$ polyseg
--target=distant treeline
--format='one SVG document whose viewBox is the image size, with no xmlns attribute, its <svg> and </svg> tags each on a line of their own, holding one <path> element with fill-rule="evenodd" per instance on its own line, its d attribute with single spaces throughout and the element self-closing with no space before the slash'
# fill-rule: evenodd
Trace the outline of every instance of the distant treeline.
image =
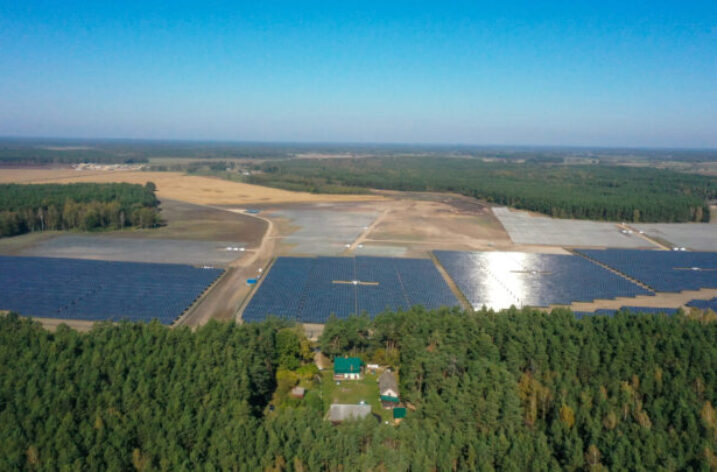
<svg viewBox="0 0 717 472">
<path fill-rule="evenodd" d="M 84 231 L 103 228 L 120 229 L 128 226 L 149 227 L 155 226 L 159 220 L 154 184 L 150 182 L 144 186 L 136 184 L 118 183 L 95 184 L 91 183 L 24 185 L 20 184 L 0 184 L 0 237 L 16 235 L 34 231 L 80 229 Z"/>
<path fill-rule="evenodd" d="M 430 145 L 377 143 L 282 143 L 254 142 L 100 139 L 1 138 L 0 139 L 0 163 L 71 163 L 84 162 L 107 163 L 129 163 L 146 162 L 151 158 L 166 157 L 196 159 L 232 159 L 245 158 L 278 159 L 298 157 L 309 154 L 354 157 L 381 157 L 402 156 L 491 158 L 510 161 L 560 162 L 577 159 L 607 161 L 664 161 L 701 162 L 717 160 L 717 151 L 708 149 L 658 149 L 527 146 Z"/>
<path fill-rule="evenodd" d="M 398 376 L 400 397 L 409 407 L 408 415 L 397 427 L 377 421 L 374 417 L 335 426 L 324 419 L 330 398 L 321 398 L 319 385 L 310 387 L 303 399 L 268 407 L 287 371 L 299 374 L 306 359 L 305 338 L 296 330 L 278 321 L 242 324 L 211 322 L 195 331 L 186 328 L 170 329 L 158 324 L 101 324 L 88 333 L 79 333 L 61 325 L 54 334 L 14 315 L 0 317 L 0 470 L 145 470 L 332 471 L 520 471 L 715 470 L 717 460 L 717 323 L 677 316 L 625 315 L 577 319 L 568 311 L 507 310 L 501 313 L 414 309 L 404 312 L 329 321 L 319 341 L 323 351 L 331 357 L 352 355 L 393 367 Z"/>
<path fill-rule="evenodd" d="M 315 159 L 267 162 L 254 168 L 262 173 L 254 173 L 249 180 L 253 183 L 289 189 L 323 193 L 331 193 L 359 188 L 369 188 L 411 191 L 444 191 L 457 193 L 520 209 L 536 211 L 555 217 L 615 221 L 648 222 L 707 222 L 710 216 L 707 201 L 717 197 L 717 179 L 708 177 L 647 168 L 593 165 L 557 165 L 531 162 L 517 163 L 485 162 L 473 159 L 415 157 L 409 158 Z"/>
<path fill-rule="evenodd" d="M 142 156 L 130 156 L 119 153 L 115 153 L 100 149 L 55 149 L 31 146 L 0 146 L 0 165 L 26 165 L 65 164 L 88 163 L 113 164 L 128 164 L 149 162 L 147 158 Z"/>
</svg>

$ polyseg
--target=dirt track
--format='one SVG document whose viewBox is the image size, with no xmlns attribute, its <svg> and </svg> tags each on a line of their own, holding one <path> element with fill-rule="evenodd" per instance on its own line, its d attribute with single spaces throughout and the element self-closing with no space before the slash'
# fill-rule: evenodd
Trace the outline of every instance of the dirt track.
<svg viewBox="0 0 717 472">
<path fill-rule="evenodd" d="M 256 277 L 260 268 L 265 270 L 272 258 L 277 239 L 275 225 L 271 220 L 257 215 L 246 215 L 266 223 L 266 230 L 258 247 L 247 251 L 245 255 L 231 264 L 227 274 L 219 282 L 178 324 L 185 326 L 200 326 L 212 319 L 241 321 L 236 318 L 237 309 L 253 288 L 245 283 L 246 279 Z M 218 209 L 234 213 L 240 212 L 242 210 Z"/>
</svg>

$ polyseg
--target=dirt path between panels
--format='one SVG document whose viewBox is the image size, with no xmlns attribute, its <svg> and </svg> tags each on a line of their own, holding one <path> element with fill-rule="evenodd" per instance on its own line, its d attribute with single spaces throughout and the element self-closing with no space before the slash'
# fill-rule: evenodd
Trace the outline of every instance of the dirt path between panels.
<svg viewBox="0 0 717 472">
<path fill-rule="evenodd" d="M 242 257 L 230 264 L 225 274 L 195 306 L 177 322 L 176 326 L 187 326 L 194 327 L 203 325 L 211 319 L 223 321 L 234 320 L 239 321 L 236 317 L 238 309 L 244 302 L 254 287 L 247 284 L 246 279 L 257 277 L 260 273 L 259 269 L 265 271 L 272 259 L 277 240 L 275 224 L 269 219 L 255 215 L 248 215 L 241 210 L 212 207 L 220 210 L 243 214 L 262 221 L 266 224 L 266 229 L 260 243 L 257 248 L 247 250 Z"/>
</svg>

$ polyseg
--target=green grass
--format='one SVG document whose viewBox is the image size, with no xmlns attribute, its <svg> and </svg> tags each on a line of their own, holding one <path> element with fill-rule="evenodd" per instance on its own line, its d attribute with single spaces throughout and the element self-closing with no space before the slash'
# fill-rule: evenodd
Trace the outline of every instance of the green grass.
<svg viewBox="0 0 717 472">
<path fill-rule="evenodd" d="M 383 421 L 388 421 L 392 419 L 392 414 L 391 410 L 384 410 L 381 406 L 379 397 L 378 380 L 378 376 L 370 373 L 366 373 L 361 380 L 347 380 L 341 381 L 339 386 L 333 378 L 333 370 L 328 369 L 322 373 L 321 390 L 325 411 L 327 411 L 332 403 L 351 404 L 358 404 L 363 401 L 372 407 L 372 412 L 380 416 Z"/>
</svg>

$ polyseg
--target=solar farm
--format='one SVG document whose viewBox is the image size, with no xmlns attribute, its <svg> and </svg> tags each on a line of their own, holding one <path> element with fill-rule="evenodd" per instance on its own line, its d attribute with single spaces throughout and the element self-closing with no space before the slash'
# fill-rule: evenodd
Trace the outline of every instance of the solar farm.
<svg viewBox="0 0 717 472">
<path fill-rule="evenodd" d="M 244 321 L 261 321 L 268 315 L 309 323 L 325 323 L 331 314 L 341 317 L 363 313 L 374 316 L 386 310 L 406 309 L 414 305 L 421 305 L 430 310 L 444 306 L 455 306 L 460 304 L 430 259 L 408 259 L 358 256 L 354 257 L 327 257 L 303 258 L 279 257 L 244 311 L 243 316 Z"/>
<path fill-rule="evenodd" d="M 697 290 L 707 288 L 717 288 L 717 253 L 707 252 L 646 251 L 619 249 L 607 249 L 605 250 L 579 250 L 578 252 L 592 259 L 608 266 L 631 278 L 640 282 L 658 292 L 679 292 L 687 290 Z"/>
<path fill-rule="evenodd" d="M 490 308 L 499 309 L 515 306 L 525 306 L 546 307 L 550 305 L 568 305 L 577 301 L 587 301 L 652 294 L 649 291 L 610 271 L 579 256 L 512 252 L 478 252 L 434 251 L 437 258 L 474 308 L 479 308 L 484 305 Z"/>
<path fill-rule="evenodd" d="M 201 269 L 186 265 L 99 261 L 72 259 L 0 256 L 0 309 L 14 311 L 30 316 L 91 321 L 148 321 L 155 319 L 164 324 L 172 324 L 224 271 L 217 269 Z"/>
<path fill-rule="evenodd" d="M 278 258 L 243 312 L 244 321 L 262 321 L 269 315 L 307 323 L 325 323 L 331 313 L 341 318 L 354 314 L 366 313 L 373 316 L 386 310 L 406 309 L 414 305 L 421 305 L 429 309 L 460 304 L 447 283 L 452 282 L 475 310 L 484 306 L 496 310 L 517 306 L 549 307 L 554 306 L 569 306 L 574 303 L 644 296 L 653 297 L 658 292 L 672 292 L 717 287 L 717 254 L 614 249 L 610 250 L 582 251 L 575 255 L 500 252 L 432 251 L 450 280 L 445 281 L 431 260 L 378 257 L 348 257 Z M 618 311 L 675 314 L 677 308 L 626 305 L 618 309 L 598 309 L 592 312 L 579 312 L 578 317 L 598 314 L 611 315 Z M 691 306 L 708 308 L 716 301 L 695 300 Z"/>
</svg>

